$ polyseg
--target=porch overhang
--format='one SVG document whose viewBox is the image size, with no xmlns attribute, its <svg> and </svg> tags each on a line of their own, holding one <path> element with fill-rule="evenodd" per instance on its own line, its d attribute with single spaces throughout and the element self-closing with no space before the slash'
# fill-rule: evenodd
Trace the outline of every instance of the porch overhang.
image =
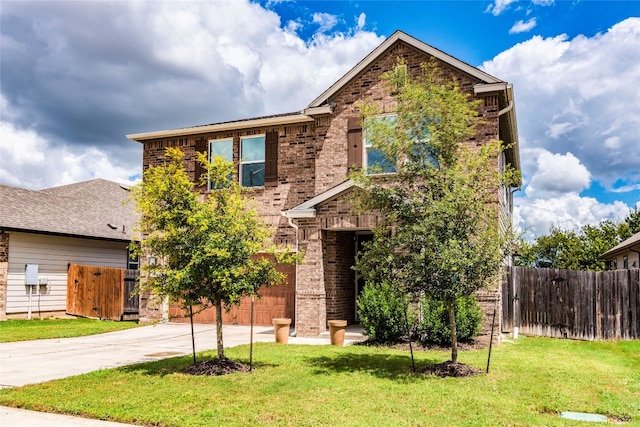
<svg viewBox="0 0 640 427">
<path fill-rule="evenodd" d="M 316 216 L 316 211 L 315 207 L 319 204 L 334 198 L 345 192 L 357 184 L 353 180 L 348 180 L 316 196 L 311 199 L 288 210 L 280 212 L 282 216 L 292 219 L 315 218 Z"/>
</svg>

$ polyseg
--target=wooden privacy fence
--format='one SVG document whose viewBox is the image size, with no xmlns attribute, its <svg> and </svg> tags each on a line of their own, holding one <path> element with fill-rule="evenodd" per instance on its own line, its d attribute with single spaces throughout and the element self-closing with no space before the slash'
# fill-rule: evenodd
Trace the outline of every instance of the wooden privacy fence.
<svg viewBox="0 0 640 427">
<path fill-rule="evenodd" d="M 587 340 L 640 339 L 640 269 L 604 271 L 599 272 L 513 267 L 508 267 L 502 286 L 502 295 L 503 331 L 512 331 L 515 326 L 519 326 L 519 332 L 526 335 L 573 338 Z"/>
<path fill-rule="evenodd" d="M 138 320 L 139 295 L 134 294 L 136 279 L 139 275 L 139 271 L 107 267 L 101 267 L 70 264 L 68 269 L 67 286 L 67 301 L 66 310 L 68 314 L 80 316 L 112 320 Z"/>
</svg>

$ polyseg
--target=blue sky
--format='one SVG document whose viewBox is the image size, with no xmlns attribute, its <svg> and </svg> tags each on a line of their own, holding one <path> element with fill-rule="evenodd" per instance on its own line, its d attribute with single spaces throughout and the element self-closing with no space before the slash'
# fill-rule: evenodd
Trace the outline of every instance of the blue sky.
<svg viewBox="0 0 640 427">
<path fill-rule="evenodd" d="M 620 221 L 640 200 L 640 2 L 636 1 L 304 1 L 298 2 L 274 0 L 255 2 L 245 0 L 193 1 L 1 1 L 0 18 L 0 184 L 37 189 L 100 177 L 128 184 L 140 178 L 141 146 L 124 138 L 126 134 L 189 126 L 301 110 L 397 29 L 514 85 L 524 181 L 523 190 L 517 193 L 514 220 L 529 238 L 546 233 L 551 225 L 574 229 L 606 219 Z"/>
<path fill-rule="evenodd" d="M 612 26 L 630 16 L 640 16 L 640 1 L 564 1 L 514 2 L 507 5 L 497 16 L 492 11 L 496 10 L 496 3 L 488 1 L 392 1 L 366 0 L 359 1 L 259 1 L 262 5 L 276 11 L 284 22 L 300 20 L 306 25 L 297 34 L 306 39 L 312 38 L 318 29 L 313 24 L 313 13 L 325 13 L 336 17 L 335 31 L 347 32 L 356 25 L 361 12 L 366 15 L 366 29 L 388 36 L 396 30 L 401 30 L 470 64 L 476 66 L 518 43 L 529 39 L 531 35 L 554 36 L 565 33 L 572 38 L 580 34 L 590 37 L 600 32 L 605 32 Z M 508 33 L 518 21 L 529 22 L 532 18 L 536 24 L 530 30 L 517 33 Z"/>
</svg>

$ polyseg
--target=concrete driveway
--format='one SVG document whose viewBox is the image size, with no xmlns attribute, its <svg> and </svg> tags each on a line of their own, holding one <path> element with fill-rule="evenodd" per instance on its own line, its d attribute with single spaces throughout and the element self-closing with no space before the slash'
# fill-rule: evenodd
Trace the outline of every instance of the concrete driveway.
<svg viewBox="0 0 640 427">
<path fill-rule="evenodd" d="M 137 363 L 190 354 L 193 350 L 189 324 L 165 323 L 97 335 L 73 338 L 27 341 L 11 343 L 0 343 L 0 387 L 14 387 L 82 374 L 101 369 L 118 367 Z M 194 324 L 196 352 L 199 352 L 216 348 L 216 330 L 215 325 Z M 244 326 L 224 325 L 223 330 L 223 340 L 226 348 L 250 342 L 249 327 Z M 274 341 L 273 327 L 267 326 L 254 327 L 254 341 Z"/>
<path fill-rule="evenodd" d="M 113 368 L 138 363 L 191 354 L 192 348 L 190 324 L 164 323 L 121 331 L 85 337 L 4 343 L 0 343 L 0 388 L 17 387 L 86 373 L 101 369 Z M 40 427 L 44 425 L 48 427 L 80 426 L 91 427 L 122 427 L 128 425 L 54 414 L 42 413 L 0 406 L 0 426 Z M 216 329 L 214 325 L 194 324 L 196 352 L 216 349 Z M 250 328 L 246 326 L 225 325 L 222 330 L 225 349 L 250 342 Z M 272 326 L 255 326 L 254 331 L 254 342 L 271 342 L 275 340 Z M 328 333 L 318 338 L 289 337 L 289 344 L 329 344 Z M 357 329 L 347 332 L 345 343 L 362 340 L 361 330 Z"/>
</svg>

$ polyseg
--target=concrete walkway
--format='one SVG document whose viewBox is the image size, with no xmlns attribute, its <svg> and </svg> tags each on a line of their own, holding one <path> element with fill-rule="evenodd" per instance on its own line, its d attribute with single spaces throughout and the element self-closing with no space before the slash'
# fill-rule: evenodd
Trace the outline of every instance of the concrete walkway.
<svg viewBox="0 0 640 427">
<path fill-rule="evenodd" d="M 190 324 L 166 323 L 103 334 L 84 337 L 5 343 L 0 343 L 0 388 L 15 387 L 58 379 L 99 370 L 190 354 L 192 350 Z M 0 426 L 5 427 L 39 427 L 43 425 L 50 427 L 77 426 L 98 427 L 114 427 L 127 425 L 67 416 L 0 407 Z M 200 325 L 194 325 L 196 352 L 216 349 L 216 325 Z M 225 325 L 223 329 L 223 337 L 225 348 L 250 343 L 250 330 L 248 326 Z M 254 342 L 274 342 L 273 326 L 255 326 L 254 331 Z M 316 338 L 289 337 L 289 344 L 308 344 L 329 345 L 328 333 Z M 359 330 L 348 328 L 345 344 L 363 339 Z"/>
</svg>

